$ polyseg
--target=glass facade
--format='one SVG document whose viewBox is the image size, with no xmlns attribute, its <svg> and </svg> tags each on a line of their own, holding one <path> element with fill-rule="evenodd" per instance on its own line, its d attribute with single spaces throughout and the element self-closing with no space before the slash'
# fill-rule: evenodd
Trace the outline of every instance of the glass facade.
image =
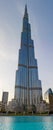
<svg viewBox="0 0 53 130">
<path fill-rule="evenodd" d="M 39 103 L 42 96 L 42 92 L 41 81 L 39 80 L 38 73 L 37 59 L 35 59 L 34 50 L 34 43 L 32 39 L 31 38 L 31 27 L 30 27 L 28 15 L 27 10 L 27 6 L 25 6 L 25 11 L 23 19 L 23 29 L 21 35 L 21 47 L 19 51 L 19 56 L 18 67 L 18 71 L 17 69 L 16 74 L 15 89 L 15 98 L 21 106 L 23 104 L 29 105 L 33 105 L 31 104 L 37 105 L 38 101 Z"/>
</svg>

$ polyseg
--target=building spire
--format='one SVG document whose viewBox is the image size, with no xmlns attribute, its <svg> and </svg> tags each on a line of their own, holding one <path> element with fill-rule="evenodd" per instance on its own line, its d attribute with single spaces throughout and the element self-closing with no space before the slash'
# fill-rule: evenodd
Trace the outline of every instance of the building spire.
<svg viewBox="0 0 53 130">
<path fill-rule="evenodd" d="M 25 6 L 25 14 L 27 14 L 27 3 Z"/>
<path fill-rule="evenodd" d="M 28 15 L 27 8 L 27 3 L 25 6 L 25 10 L 24 17 L 28 19 Z"/>
</svg>

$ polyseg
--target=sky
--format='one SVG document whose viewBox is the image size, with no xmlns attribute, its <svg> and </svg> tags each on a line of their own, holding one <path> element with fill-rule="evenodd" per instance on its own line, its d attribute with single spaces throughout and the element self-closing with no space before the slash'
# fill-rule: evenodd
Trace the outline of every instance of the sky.
<svg viewBox="0 0 53 130">
<path fill-rule="evenodd" d="M 39 79 L 40 79 L 42 83 L 42 86 L 43 96 L 49 87 L 50 88 L 53 90 L 53 0 L 0 0 L 0 100 L 2 100 L 2 92 L 4 91 L 8 91 L 9 93 L 9 99 L 10 101 L 13 97 L 14 99 L 15 85 L 15 80 L 16 70 L 18 66 L 18 62 L 19 50 L 21 42 L 21 38 L 22 26 L 23 17 L 24 13 L 25 5 L 27 3 L 29 17 L 29 21 L 31 25 L 31 32 L 32 38 L 34 41 L 35 58 L 37 58 L 38 64 L 38 69 Z"/>
</svg>

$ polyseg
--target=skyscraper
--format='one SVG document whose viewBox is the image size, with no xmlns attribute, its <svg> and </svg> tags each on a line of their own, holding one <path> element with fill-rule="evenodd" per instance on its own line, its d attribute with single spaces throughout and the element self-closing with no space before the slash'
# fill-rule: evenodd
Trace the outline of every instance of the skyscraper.
<svg viewBox="0 0 53 130">
<path fill-rule="evenodd" d="M 30 26 L 28 14 L 27 10 L 27 6 L 26 4 L 25 9 L 23 20 L 23 28 L 21 34 L 21 47 L 19 51 L 19 56 L 18 65 L 18 69 L 16 70 L 16 74 L 15 89 L 15 98 L 18 102 L 19 105 L 22 105 L 23 104 L 28 106 L 33 105 L 37 106 L 38 102 L 39 104 L 42 96 L 42 91 L 41 82 L 38 77 L 38 72 L 37 59 L 35 59 L 34 50 L 34 43 L 32 39 L 31 38 L 31 26 Z"/>
</svg>

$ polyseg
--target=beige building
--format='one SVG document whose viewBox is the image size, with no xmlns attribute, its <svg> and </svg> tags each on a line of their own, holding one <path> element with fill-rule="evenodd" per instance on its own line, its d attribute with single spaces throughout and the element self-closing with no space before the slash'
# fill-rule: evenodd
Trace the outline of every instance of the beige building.
<svg viewBox="0 0 53 130">
<path fill-rule="evenodd" d="M 47 101 L 45 102 L 49 104 L 49 113 L 53 113 L 53 93 L 51 89 L 52 88 L 49 88 L 44 95 L 44 100 Z"/>
<path fill-rule="evenodd" d="M 46 103 L 43 99 L 40 103 L 39 105 L 38 103 L 38 106 L 37 113 L 41 113 L 39 114 L 44 113 L 48 113 L 49 111 L 49 107 L 48 103 Z"/>
<path fill-rule="evenodd" d="M 17 105 L 17 103 L 15 99 L 11 99 L 13 100 L 9 101 L 7 108 L 7 111 L 10 112 L 15 112 Z"/>
</svg>

